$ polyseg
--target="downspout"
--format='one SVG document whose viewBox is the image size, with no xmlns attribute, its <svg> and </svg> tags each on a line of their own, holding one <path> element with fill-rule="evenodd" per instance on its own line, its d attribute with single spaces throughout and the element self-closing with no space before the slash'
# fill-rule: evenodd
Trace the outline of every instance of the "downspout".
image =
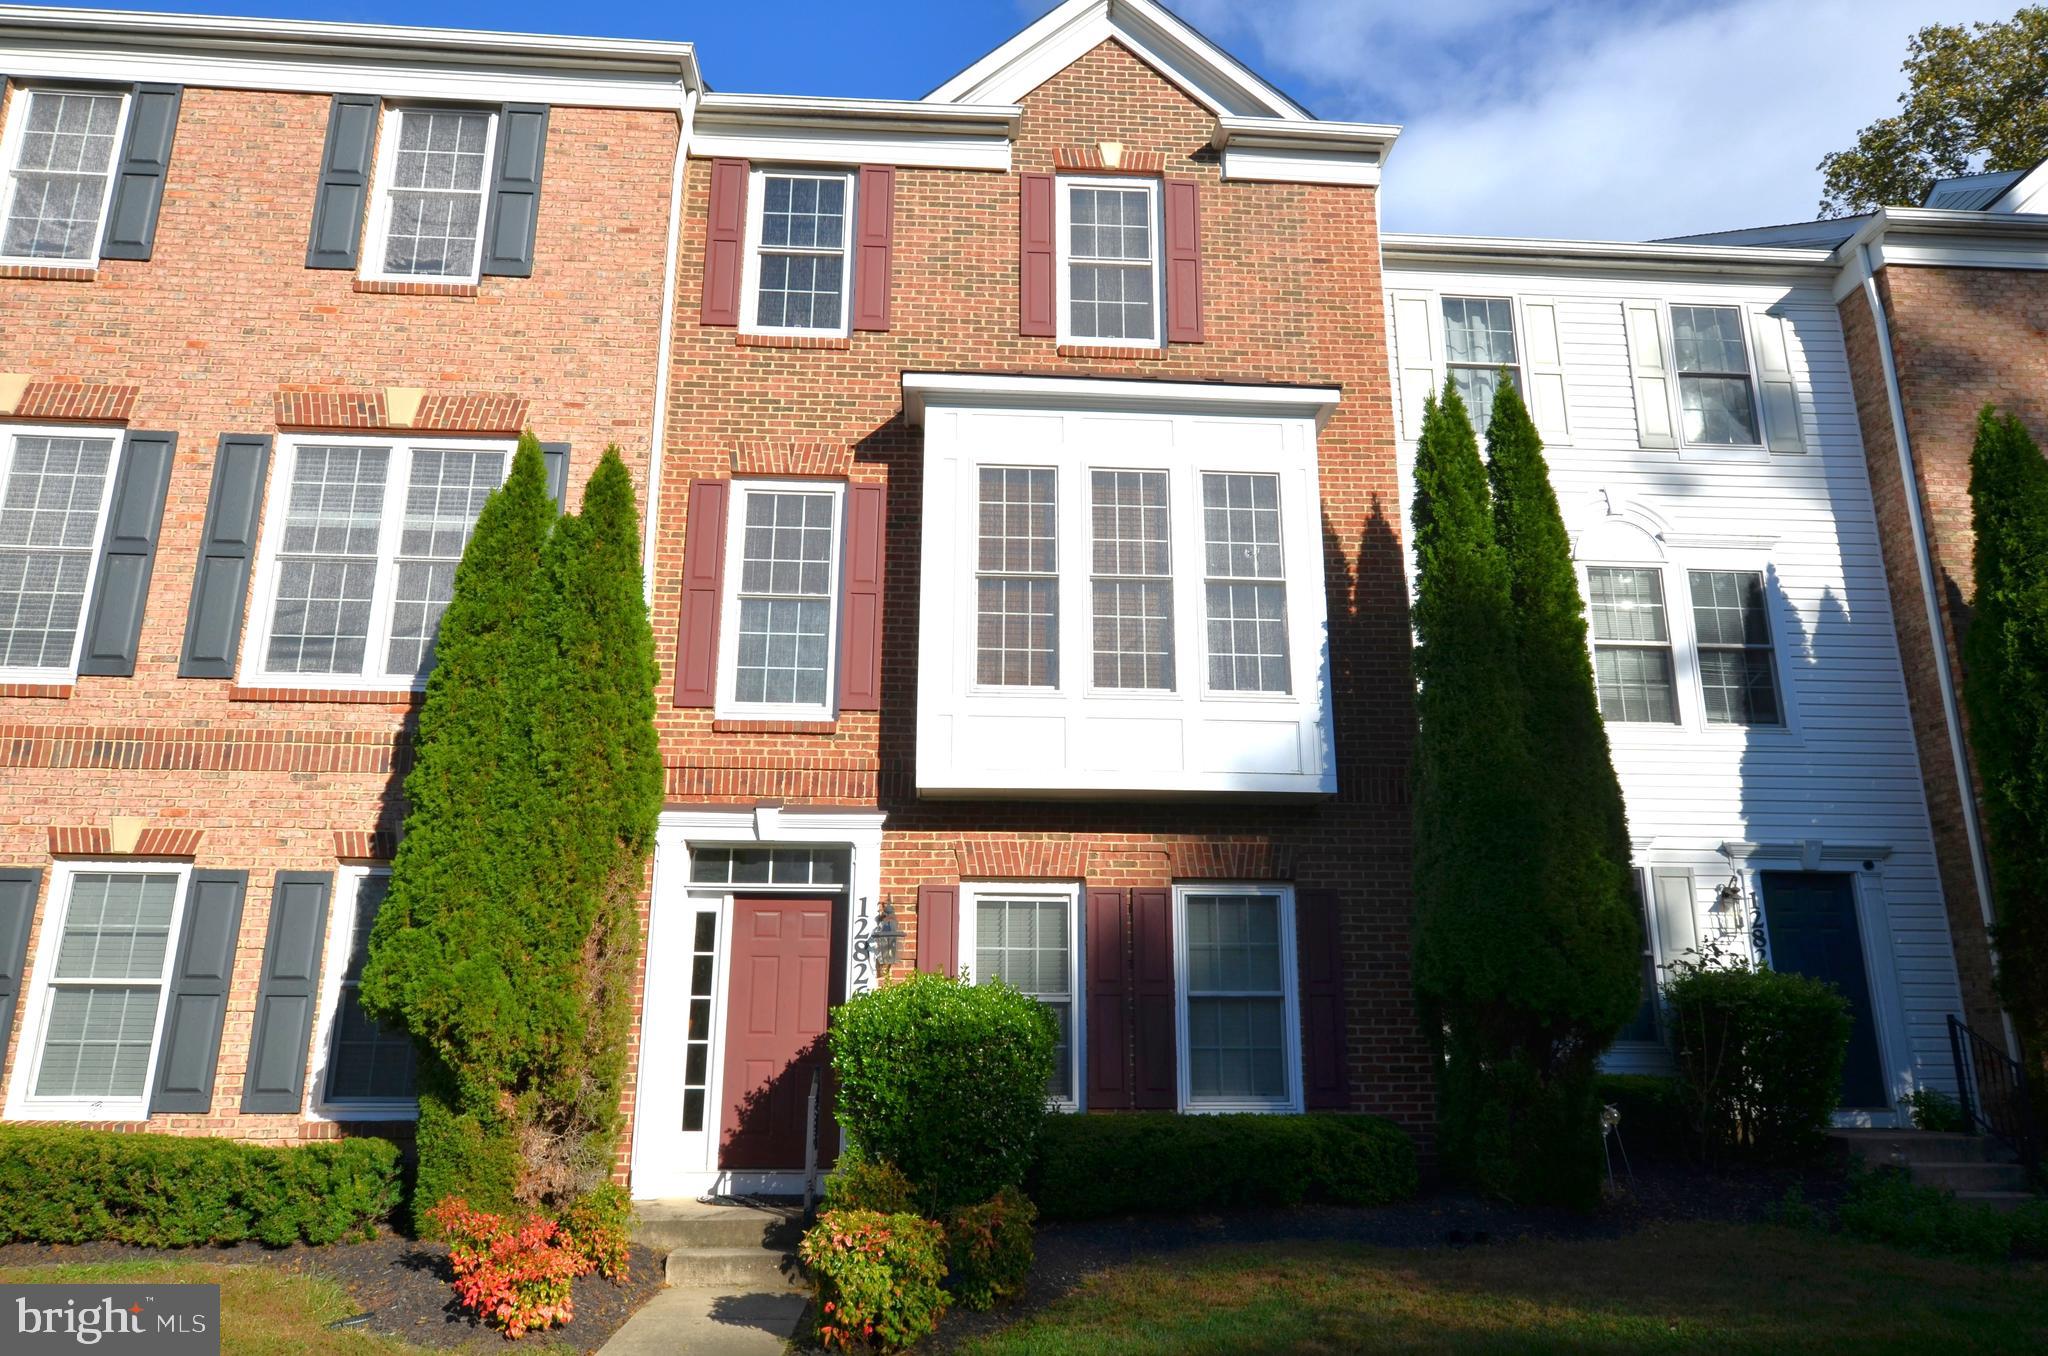
<svg viewBox="0 0 2048 1356">
<path fill-rule="evenodd" d="M 1991 940 L 1995 914 L 1986 852 L 1973 789 L 1954 674 L 1950 664 L 1912 446 L 1908 431 L 1888 322 L 1875 282 L 1875 260 L 1868 241 L 1859 246 L 1863 274 L 1862 289 L 1874 323 L 1902 483 L 1902 498 L 1906 506 L 1927 617 L 1937 679 L 1959 791 L 1960 804 L 1980 908 L 1995 974 L 1998 961 L 1996 943 Z M 2015 1061 L 2021 1058 L 2016 1028 L 2001 1004 L 2000 1009 L 2008 1052 Z"/>
<path fill-rule="evenodd" d="M 684 187 L 689 145 L 693 134 L 694 116 L 700 95 L 693 79 L 686 73 L 680 114 L 679 137 L 672 177 L 658 341 L 656 384 L 652 423 L 645 536 L 643 542 L 643 591 L 651 609 L 654 598 L 655 574 L 669 391 Z"/>
</svg>

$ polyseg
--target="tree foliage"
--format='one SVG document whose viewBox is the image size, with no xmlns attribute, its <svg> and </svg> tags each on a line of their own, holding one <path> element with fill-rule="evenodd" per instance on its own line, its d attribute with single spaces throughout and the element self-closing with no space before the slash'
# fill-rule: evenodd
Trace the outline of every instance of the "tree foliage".
<svg viewBox="0 0 2048 1356">
<path fill-rule="evenodd" d="M 1453 386 L 1427 405 L 1415 470 L 1416 631 L 1421 729 L 1417 750 L 1415 985 L 1425 1024 L 1442 1045 L 1441 1128 L 1446 1166 L 1476 1188 L 1512 1199 L 1587 1203 L 1597 1189 L 1599 1135 L 1592 1081 L 1595 1057 L 1627 1020 L 1639 999 L 1635 969 L 1640 939 L 1628 875 L 1626 829 L 1585 653 L 1583 608 L 1537 434 L 1511 384 L 1503 383 L 1489 432 L 1492 472 L 1482 463 L 1466 409 Z"/>
<path fill-rule="evenodd" d="M 2020 421 L 1983 409 L 1972 456 L 1970 489 L 1974 512 L 1976 594 L 1964 650 L 1971 741 L 1983 784 L 1996 908 L 2000 992 L 2031 1051 L 2048 1050 L 2048 463 Z"/>
<path fill-rule="evenodd" d="M 1978 171 L 2025 170 L 2048 156 L 2048 8 L 2026 6 L 2006 22 L 1925 26 L 1910 39 L 1905 63 L 1909 89 L 1899 97 L 1900 112 L 1864 127 L 1852 148 L 1825 156 L 1818 167 L 1825 178 L 1820 213 L 1829 218 L 1891 205 L 1919 206 L 1935 179 Z"/>
</svg>

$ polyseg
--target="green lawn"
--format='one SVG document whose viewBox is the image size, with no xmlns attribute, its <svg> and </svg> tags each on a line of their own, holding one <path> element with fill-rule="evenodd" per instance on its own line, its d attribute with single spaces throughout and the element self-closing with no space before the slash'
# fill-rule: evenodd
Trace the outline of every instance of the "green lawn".
<svg viewBox="0 0 2048 1356">
<path fill-rule="evenodd" d="M 1941 1355 L 2048 1351 L 2048 1267 L 1986 1266 L 1940 1260 L 1783 1229 L 1698 1224 L 1661 1226 L 1613 1241 L 1515 1243 L 1454 1251 L 1395 1251 L 1343 1244 L 1219 1248 L 1108 1270 L 1047 1310 L 959 1349 L 968 1356 L 1244 1356 L 1249 1353 L 1542 1352 L 1888 1353 Z"/>
<path fill-rule="evenodd" d="M 332 1331 L 324 1325 L 358 1312 L 343 1289 L 333 1281 L 265 1266 L 188 1263 L 125 1262 L 0 1268 L 0 1283 L 218 1283 L 222 1287 L 222 1356 L 401 1356 L 421 1350 L 394 1340 L 357 1331 Z"/>
</svg>

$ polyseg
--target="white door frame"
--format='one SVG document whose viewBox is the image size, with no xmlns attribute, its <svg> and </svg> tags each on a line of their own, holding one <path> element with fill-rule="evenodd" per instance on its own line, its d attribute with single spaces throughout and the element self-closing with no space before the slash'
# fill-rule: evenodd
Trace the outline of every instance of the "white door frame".
<svg viewBox="0 0 2048 1356">
<path fill-rule="evenodd" d="M 730 1172 L 717 1168 L 733 895 L 754 893 L 757 887 L 691 886 L 692 845 L 764 845 L 844 848 L 850 852 L 848 882 L 839 890 L 854 915 L 879 907 L 883 813 L 870 811 L 807 811 L 764 806 L 749 810 L 664 810 L 657 831 L 632 1147 L 631 1194 L 636 1199 L 668 1199 L 745 1194 L 797 1194 L 803 1190 L 802 1172 Z M 714 910 L 718 916 L 704 1130 L 682 1131 L 682 1053 L 686 1042 L 690 973 L 696 914 Z M 849 930 L 843 991 L 849 996 L 873 987 L 872 969 L 858 977 Z M 832 894 L 830 887 L 769 887 L 759 893 Z"/>
</svg>

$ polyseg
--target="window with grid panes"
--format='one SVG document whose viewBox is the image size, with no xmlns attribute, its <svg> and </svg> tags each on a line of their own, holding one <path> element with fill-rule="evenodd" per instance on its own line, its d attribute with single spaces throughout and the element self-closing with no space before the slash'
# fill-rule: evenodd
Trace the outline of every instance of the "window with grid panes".
<svg viewBox="0 0 2048 1356">
<path fill-rule="evenodd" d="M 834 556 L 837 498 L 833 493 L 784 491 L 748 487 L 741 490 L 744 500 L 740 518 L 737 646 L 734 665 L 733 698 L 738 704 L 824 708 L 830 705 L 830 663 L 836 574 Z"/>
<path fill-rule="evenodd" d="M 1202 478 L 1209 688 L 1218 691 L 1289 693 L 1291 689 L 1284 566 L 1280 532 L 1279 477 L 1265 474 L 1205 473 Z"/>
<path fill-rule="evenodd" d="M 282 524 L 277 528 L 272 593 L 260 650 L 262 671 L 270 675 L 325 675 L 416 683 L 431 668 L 434 637 L 452 595 L 455 571 L 484 502 L 505 478 L 510 456 L 504 451 L 430 445 L 325 444 L 309 440 L 290 449 Z"/>
<path fill-rule="evenodd" d="M 114 473 L 117 440 L 110 436 L 79 436 L 0 430 L 0 670 L 38 671 L 67 677 L 75 671 L 82 620 Z"/>
<path fill-rule="evenodd" d="M 181 875 L 170 872 L 80 871 L 70 876 L 45 1002 L 31 1096 L 38 1099 L 136 1099 L 145 1096 L 159 1012 L 170 966 L 172 933 L 182 884 Z"/>
<path fill-rule="evenodd" d="M 1159 342 L 1156 187 L 1148 183 L 1061 181 L 1066 219 L 1064 269 L 1068 292 L 1065 338 L 1146 345 Z"/>
<path fill-rule="evenodd" d="M 348 959 L 339 984 L 327 1075 L 326 1100 L 331 1103 L 408 1101 L 415 1096 L 414 1046 L 409 1033 L 374 1022 L 363 1011 L 358 997 L 372 925 L 391 884 L 388 872 L 367 872 L 359 877 L 354 899 L 341 905 L 350 910 Z"/>
<path fill-rule="evenodd" d="M 717 913 L 702 909 L 696 913 L 693 930 L 683 1077 L 683 1131 L 702 1131 L 706 1124 L 709 1058 L 712 1023 L 712 995 L 716 962 Z"/>
<path fill-rule="evenodd" d="M 846 329 L 851 180 L 844 173 L 797 173 L 762 170 L 755 179 L 760 199 L 754 267 L 755 276 L 754 325 L 761 330 L 790 330 L 836 333 Z"/>
<path fill-rule="evenodd" d="M 1049 1097 L 1070 1101 L 1074 1094 L 1072 1023 L 1074 1001 L 1072 907 L 1069 897 L 976 897 L 973 976 L 977 982 L 998 979 L 1037 999 L 1054 1014 L 1059 1032 L 1053 1072 L 1046 1088 Z"/>
<path fill-rule="evenodd" d="M 1689 579 L 1706 721 L 1713 724 L 1776 725 L 1784 722 L 1775 681 L 1773 651 L 1763 577 L 1756 571 L 1691 571 Z"/>
<path fill-rule="evenodd" d="M 1443 297 L 1447 374 L 1464 402 L 1476 429 L 1483 433 L 1490 422 L 1494 400 L 1502 382 L 1502 370 L 1519 391 L 1519 372 L 1511 301 L 1499 298 Z"/>
<path fill-rule="evenodd" d="M 1592 621 L 1597 692 L 1601 714 L 1609 722 L 1674 723 L 1678 720 L 1669 629 L 1659 571 L 1650 568 L 1594 567 L 1588 569 L 1588 598 Z"/>
<path fill-rule="evenodd" d="M 1094 685 L 1099 688 L 1171 690 L 1174 685 L 1173 618 L 1167 472 L 1160 471 L 1096 471 L 1091 472 L 1092 501 Z"/>
<path fill-rule="evenodd" d="M 1673 305 L 1671 310 L 1685 442 L 1706 445 L 1754 445 L 1759 443 L 1756 403 L 1739 308 Z"/>
<path fill-rule="evenodd" d="M 1281 1101 L 1289 1094 L 1280 897 L 1273 894 L 1235 893 L 1187 893 L 1184 898 L 1189 1097 L 1192 1102 Z"/>
<path fill-rule="evenodd" d="M 25 88 L 16 91 L 9 129 L 12 159 L 4 185 L 4 225 L 0 225 L 0 257 L 51 264 L 91 264 L 97 261 L 126 100 L 123 94 L 113 91 Z"/>
<path fill-rule="evenodd" d="M 423 278 L 468 280 L 477 277 L 496 115 L 480 110 L 397 108 L 387 114 L 395 123 L 395 134 L 386 136 L 385 152 L 391 160 L 384 182 L 382 272 L 390 275 Z"/>
<path fill-rule="evenodd" d="M 1052 468 L 981 467 L 978 508 L 976 681 L 982 685 L 1049 687 L 1057 685 L 1057 561 L 1055 512 L 1056 476 Z"/>
</svg>

